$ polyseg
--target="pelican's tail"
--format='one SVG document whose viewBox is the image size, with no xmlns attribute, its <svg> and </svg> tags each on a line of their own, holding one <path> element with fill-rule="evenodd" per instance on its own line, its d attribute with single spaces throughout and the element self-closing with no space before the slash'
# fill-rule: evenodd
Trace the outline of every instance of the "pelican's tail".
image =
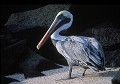
<svg viewBox="0 0 120 84">
<path fill-rule="evenodd" d="M 90 67 L 93 71 L 97 72 L 101 71 L 105 71 L 106 69 L 104 67 L 100 66 L 92 67 L 94 66 L 89 66 L 89 69 Z"/>
</svg>

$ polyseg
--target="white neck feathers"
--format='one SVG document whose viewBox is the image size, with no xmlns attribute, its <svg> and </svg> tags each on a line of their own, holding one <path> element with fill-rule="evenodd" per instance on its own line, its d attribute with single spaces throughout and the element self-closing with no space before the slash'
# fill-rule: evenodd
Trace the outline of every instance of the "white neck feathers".
<svg viewBox="0 0 120 84">
<path fill-rule="evenodd" d="M 73 20 L 73 19 L 72 15 L 71 18 L 70 22 L 65 24 L 60 27 L 51 35 L 51 39 L 65 41 L 63 40 L 67 37 L 65 36 L 61 36 L 59 33 L 64 30 L 68 29 L 72 24 Z"/>
</svg>

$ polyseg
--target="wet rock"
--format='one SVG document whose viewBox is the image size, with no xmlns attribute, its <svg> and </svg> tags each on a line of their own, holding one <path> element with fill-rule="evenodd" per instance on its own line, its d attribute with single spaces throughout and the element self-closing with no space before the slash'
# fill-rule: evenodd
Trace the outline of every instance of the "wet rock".
<svg viewBox="0 0 120 84">
<path fill-rule="evenodd" d="M 46 59 L 33 51 L 34 50 L 28 49 L 28 52 L 27 57 L 20 65 L 21 69 L 22 69 L 25 76 L 25 78 L 35 77 L 40 76 L 42 76 L 45 75 L 40 72 L 42 71 L 52 69 L 59 68 L 61 67 L 52 62 Z"/>
</svg>

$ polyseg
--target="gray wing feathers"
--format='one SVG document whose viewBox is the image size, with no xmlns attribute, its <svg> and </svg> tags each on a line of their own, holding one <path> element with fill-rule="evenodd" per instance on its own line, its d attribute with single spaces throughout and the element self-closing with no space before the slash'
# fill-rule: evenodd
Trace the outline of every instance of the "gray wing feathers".
<svg viewBox="0 0 120 84">
<path fill-rule="evenodd" d="M 87 46 L 80 42 L 81 41 L 76 41 L 70 38 L 66 38 L 68 39 L 65 41 L 59 41 L 56 43 L 56 47 L 59 53 L 63 55 L 66 59 L 70 61 L 77 60 L 84 64 L 86 67 L 87 63 L 89 63 L 93 66 L 95 66 L 97 63 L 97 65 L 101 65 L 101 58 L 98 56 L 103 54 L 102 53 L 99 49 L 102 47 L 99 46 L 99 42 L 98 44 L 97 41 L 94 40 L 93 42 L 88 41 L 89 40 L 84 40 L 85 41 L 87 42 L 85 43 L 89 43 L 89 45 Z M 100 53 L 100 54 L 98 53 L 99 51 Z M 96 45 L 95 43 L 96 41 Z M 103 57 L 102 55 L 101 57 Z M 83 41 L 83 38 L 82 40 Z M 93 61 L 90 61 L 91 60 Z"/>
<path fill-rule="evenodd" d="M 89 60 L 87 56 L 89 55 L 85 52 L 84 48 L 81 48 L 84 46 L 82 45 L 78 42 L 68 41 L 59 41 L 61 42 L 57 42 L 56 47 L 59 53 L 63 55 L 67 60 L 68 61 L 73 62 L 71 61 L 77 60 L 82 62 L 83 63 L 85 64 L 83 65 L 88 65 L 85 63 Z"/>
<path fill-rule="evenodd" d="M 93 56 L 94 56 L 98 59 L 100 59 L 97 61 L 101 60 L 101 64 L 104 65 L 105 63 L 105 61 L 103 49 L 99 42 L 94 38 L 87 37 L 87 40 L 90 46 L 91 51 Z M 99 61 L 99 63 L 100 63 L 100 62 Z"/>
<path fill-rule="evenodd" d="M 96 53 L 96 55 L 99 51 L 101 57 L 104 57 L 104 55 L 102 47 L 98 41 L 94 38 L 86 37 L 89 44 L 90 44 L 94 47 L 92 47 L 93 51 L 98 51 Z M 95 50 L 95 49 L 96 49 L 97 50 Z"/>
</svg>

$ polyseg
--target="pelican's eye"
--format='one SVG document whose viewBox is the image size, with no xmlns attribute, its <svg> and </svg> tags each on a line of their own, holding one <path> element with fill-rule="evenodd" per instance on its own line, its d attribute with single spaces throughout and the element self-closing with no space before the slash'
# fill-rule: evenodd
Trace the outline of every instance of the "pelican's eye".
<svg viewBox="0 0 120 84">
<path fill-rule="evenodd" d="M 70 18 L 70 13 L 66 12 L 64 12 L 63 15 L 64 16 L 67 18 Z"/>
<path fill-rule="evenodd" d="M 62 14 L 61 13 L 58 17 L 58 19 L 65 19 L 67 17 L 65 16 Z"/>
</svg>

